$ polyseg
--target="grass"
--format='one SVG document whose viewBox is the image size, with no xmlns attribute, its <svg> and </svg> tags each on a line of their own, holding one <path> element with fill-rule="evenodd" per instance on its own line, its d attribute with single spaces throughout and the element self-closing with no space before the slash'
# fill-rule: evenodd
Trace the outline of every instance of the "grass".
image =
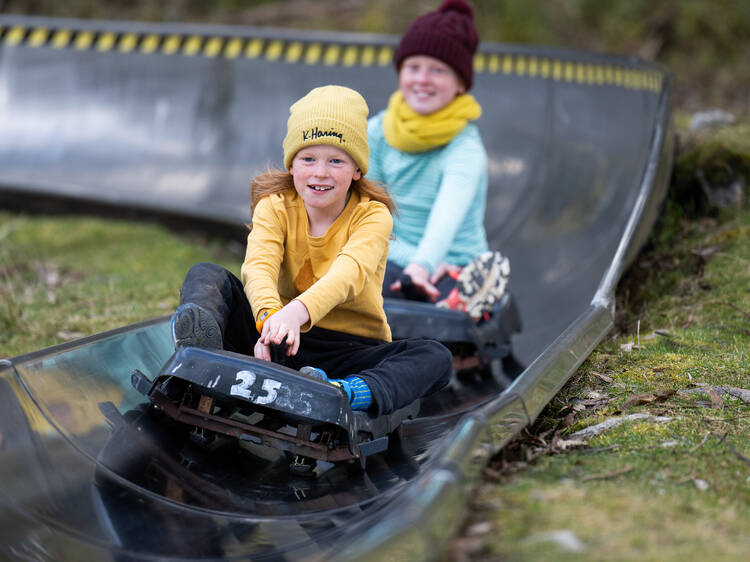
<svg viewBox="0 0 750 562">
<path fill-rule="evenodd" d="M 77 216 L 57 217 L 37 216 L 0 212 L 0 357 L 13 356 L 142 320 L 171 313 L 178 303 L 179 287 L 189 267 L 199 261 L 212 261 L 238 271 L 244 249 L 240 243 L 232 244 L 197 236 L 179 236 L 157 225 Z"/>
<path fill-rule="evenodd" d="M 700 134 L 684 145 L 663 217 L 648 246 L 619 285 L 617 327 L 610 338 L 599 345 L 530 429 L 490 462 L 461 534 L 454 543 L 453 559 L 666 560 L 742 560 L 750 549 L 750 536 L 746 532 L 750 515 L 750 403 L 725 394 L 711 393 L 709 387 L 734 387 L 750 390 L 750 213 L 746 205 L 720 211 L 706 207 L 693 187 L 680 182 L 693 182 L 686 170 L 698 160 L 708 167 L 723 167 L 705 154 L 747 153 L 739 149 L 731 129 Z M 570 436 L 575 432 L 613 418 L 634 413 L 655 415 L 672 421 L 632 420 L 577 444 Z M 742 157 L 734 163 L 736 173 L 748 174 Z"/>
</svg>

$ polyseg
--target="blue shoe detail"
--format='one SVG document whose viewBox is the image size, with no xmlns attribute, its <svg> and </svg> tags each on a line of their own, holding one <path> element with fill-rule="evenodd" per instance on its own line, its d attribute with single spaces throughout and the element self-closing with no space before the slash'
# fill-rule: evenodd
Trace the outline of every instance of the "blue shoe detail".
<svg viewBox="0 0 750 562">
<path fill-rule="evenodd" d="M 326 382 L 330 382 L 325 371 L 319 368 L 311 366 L 304 366 L 298 370 L 301 373 Z"/>
<path fill-rule="evenodd" d="M 351 387 L 349 383 L 346 379 L 339 379 L 330 381 L 328 381 L 344 390 L 351 405 L 353 396 Z"/>
<path fill-rule="evenodd" d="M 340 387 L 345 393 L 353 410 L 365 410 L 371 406 L 372 402 L 372 393 L 366 382 L 361 378 L 355 375 L 351 375 L 343 379 L 329 379 L 325 371 L 319 368 L 310 366 L 304 366 L 298 371 L 301 373 L 331 384 Z"/>
</svg>

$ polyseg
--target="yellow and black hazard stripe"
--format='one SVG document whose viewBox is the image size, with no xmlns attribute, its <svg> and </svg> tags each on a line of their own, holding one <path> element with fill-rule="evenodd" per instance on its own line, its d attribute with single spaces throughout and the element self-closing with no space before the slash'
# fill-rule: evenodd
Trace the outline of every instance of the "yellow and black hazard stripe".
<svg viewBox="0 0 750 562">
<path fill-rule="evenodd" d="M 389 66 L 392 62 L 394 50 L 391 45 L 361 45 L 250 37 L 239 37 L 104 31 L 56 28 L 13 26 L 5 28 L 0 24 L 0 44 L 11 46 L 19 45 L 57 49 L 92 50 L 104 52 L 134 53 L 189 56 L 261 59 L 299 64 L 353 67 Z M 663 85 L 663 76 L 659 71 L 612 64 L 583 62 L 535 55 L 491 53 L 479 52 L 473 60 L 476 73 L 512 75 L 599 86 L 610 85 L 629 89 L 661 92 Z"/>
<path fill-rule="evenodd" d="M 0 43 L 10 46 L 46 47 L 56 49 L 95 50 L 101 52 L 113 52 L 212 57 L 262 59 L 294 63 L 352 66 L 386 66 L 392 63 L 393 47 L 386 45 L 343 45 L 338 43 L 308 42 L 248 37 L 247 38 L 214 36 L 103 31 L 36 28 L 17 26 L 3 29 L 0 25 Z"/>
<path fill-rule="evenodd" d="M 556 59 L 544 56 L 478 53 L 474 59 L 474 67 L 477 72 L 499 73 L 592 85 L 612 85 L 636 90 L 661 91 L 663 84 L 662 73 L 658 71 L 600 63 L 590 63 L 572 60 Z"/>
</svg>

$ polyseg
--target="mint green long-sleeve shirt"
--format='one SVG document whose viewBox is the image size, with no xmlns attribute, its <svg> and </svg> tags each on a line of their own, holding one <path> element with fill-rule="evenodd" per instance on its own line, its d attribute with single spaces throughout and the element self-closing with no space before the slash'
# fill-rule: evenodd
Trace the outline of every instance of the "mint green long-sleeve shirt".
<svg viewBox="0 0 750 562">
<path fill-rule="evenodd" d="M 391 240 L 388 259 L 403 267 L 413 262 L 423 265 L 431 272 L 442 262 L 463 266 L 488 248 L 484 223 L 488 180 L 487 175 L 487 156 L 477 126 L 470 123 L 446 145 L 422 153 L 405 153 L 387 144 L 383 131 L 382 122 L 384 111 L 369 119 L 368 132 L 370 148 L 369 179 L 384 183 L 396 204 L 397 211 L 394 217 L 394 240 Z"/>
</svg>

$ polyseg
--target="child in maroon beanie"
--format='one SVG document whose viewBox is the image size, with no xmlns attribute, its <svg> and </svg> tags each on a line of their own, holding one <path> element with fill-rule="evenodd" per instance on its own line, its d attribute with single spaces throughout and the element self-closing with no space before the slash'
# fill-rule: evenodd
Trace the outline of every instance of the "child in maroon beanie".
<svg viewBox="0 0 750 562">
<path fill-rule="evenodd" d="M 387 108 L 368 121 L 371 156 L 370 178 L 385 183 L 399 211 L 394 220 L 394 238 L 391 242 L 383 291 L 385 297 L 439 301 L 438 305 L 467 311 L 475 319 L 483 317 L 504 293 L 509 273 L 509 261 L 497 252 L 489 251 L 484 227 L 487 187 L 487 156 L 477 126 L 472 122 L 481 116 L 481 107 L 468 92 L 473 84 L 473 60 L 479 40 L 474 24 L 472 7 L 465 0 L 444 0 L 437 11 L 425 14 L 416 19 L 405 32 L 395 53 L 394 62 L 399 78 L 398 89 L 391 97 Z M 411 295 L 406 295 L 401 280 L 411 280 Z"/>
</svg>

